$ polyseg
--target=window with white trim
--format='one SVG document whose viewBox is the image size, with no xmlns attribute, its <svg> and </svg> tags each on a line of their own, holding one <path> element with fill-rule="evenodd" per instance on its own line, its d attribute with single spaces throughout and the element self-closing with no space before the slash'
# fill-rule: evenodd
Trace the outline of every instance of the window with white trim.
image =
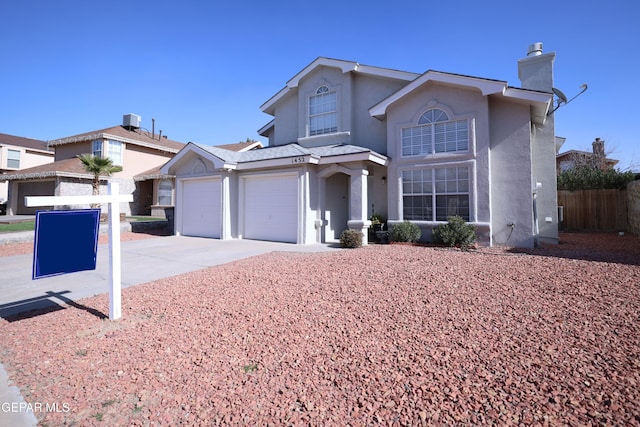
<svg viewBox="0 0 640 427">
<path fill-rule="evenodd" d="M 173 185 L 173 181 L 169 179 L 164 179 L 159 182 L 158 189 L 158 205 L 165 206 L 171 206 L 172 204 Z"/>
<path fill-rule="evenodd" d="M 406 156 L 425 155 L 437 153 L 447 153 L 468 151 L 469 147 L 469 129 L 468 120 L 464 119 L 460 120 L 450 120 L 447 114 L 442 110 L 437 108 L 429 110 L 422 115 L 418 121 L 418 125 L 402 129 L 401 144 L 402 156 Z"/>
<path fill-rule="evenodd" d="M 113 164 L 118 166 L 122 166 L 122 142 L 118 141 L 108 140 L 107 143 L 107 154 L 108 158 L 112 160 Z"/>
<path fill-rule="evenodd" d="M 94 140 L 92 143 L 92 155 L 96 157 L 102 157 L 102 140 Z"/>
<path fill-rule="evenodd" d="M 18 169 L 20 168 L 20 151 L 18 150 L 7 149 L 7 168 L 11 168 Z"/>
<path fill-rule="evenodd" d="M 326 85 L 322 85 L 316 90 L 315 94 L 309 98 L 309 136 L 319 135 L 337 132 L 337 96 L 335 91 L 331 91 Z"/>
<path fill-rule="evenodd" d="M 459 216 L 468 221 L 470 220 L 470 186 L 469 167 L 465 166 L 451 167 L 430 168 L 402 171 L 403 202 L 403 220 L 429 221 L 446 221 L 449 216 Z"/>
</svg>

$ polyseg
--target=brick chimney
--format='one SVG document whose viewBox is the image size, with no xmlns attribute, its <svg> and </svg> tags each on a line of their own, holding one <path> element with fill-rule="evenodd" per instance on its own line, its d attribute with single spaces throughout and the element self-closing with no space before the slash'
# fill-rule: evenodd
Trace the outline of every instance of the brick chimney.
<svg viewBox="0 0 640 427">
<path fill-rule="evenodd" d="M 605 156 L 605 149 L 604 147 L 605 141 L 600 139 L 601 138 L 595 138 L 595 140 L 592 144 L 593 149 L 593 153 L 595 156 L 604 158 Z"/>
</svg>

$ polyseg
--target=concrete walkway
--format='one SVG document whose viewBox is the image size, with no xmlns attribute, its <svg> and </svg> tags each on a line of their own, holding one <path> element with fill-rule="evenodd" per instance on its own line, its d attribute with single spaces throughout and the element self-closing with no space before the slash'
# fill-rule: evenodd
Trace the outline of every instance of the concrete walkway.
<svg viewBox="0 0 640 427">
<path fill-rule="evenodd" d="M 122 262 L 122 284 L 123 288 L 214 266 L 253 256 L 275 251 L 302 252 L 318 252 L 338 250 L 335 246 L 320 244 L 308 245 L 246 240 L 222 240 L 179 236 L 169 236 L 124 242 L 121 246 Z M 108 292 L 109 262 L 108 245 L 99 245 L 96 270 L 80 272 L 36 280 L 31 280 L 33 258 L 32 254 L 0 257 L 0 317 L 16 321 L 21 316 L 29 315 L 29 311 L 50 307 L 55 308 L 66 307 L 83 298 Z M 25 410 L 11 411 L 25 402 L 16 387 L 3 375 L 4 369 L 0 363 L 0 426 L 36 426 L 34 414 Z"/>
</svg>

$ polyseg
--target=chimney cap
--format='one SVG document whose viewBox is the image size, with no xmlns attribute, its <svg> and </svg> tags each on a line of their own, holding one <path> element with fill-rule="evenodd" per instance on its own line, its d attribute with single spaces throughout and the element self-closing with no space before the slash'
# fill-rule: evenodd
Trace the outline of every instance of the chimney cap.
<svg viewBox="0 0 640 427">
<path fill-rule="evenodd" d="M 538 56 L 542 54 L 543 48 L 543 43 L 541 42 L 537 42 L 532 44 L 528 47 L 527 56 Z"/>
</svg>

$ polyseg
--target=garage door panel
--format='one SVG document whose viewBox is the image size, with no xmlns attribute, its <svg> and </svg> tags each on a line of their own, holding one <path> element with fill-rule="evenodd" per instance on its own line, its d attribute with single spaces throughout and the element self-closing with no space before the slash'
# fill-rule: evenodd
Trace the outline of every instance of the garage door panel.
<svg viewBox="0 0 640 427">
<path fill-rule="evenodd" d="M 182 220 L 182 234 L 188 236 L 220 238 L 221 220 L 221 196 L 220 179 L 206 179 L 208 180 L 185 181 L 183 184 L 183 192 L 181 208 Z"/>
<path fill-rule="evenodd" d="M 245 201 L 244 222 L 245 226 L 244 237 L 251 239 L 290 242 L 297 243 L 298 213 L 298 203 L 297 176 L 280 176 L 278 177 L 264 177 L 246 178 L 245 183 Z"/>
</svg>

